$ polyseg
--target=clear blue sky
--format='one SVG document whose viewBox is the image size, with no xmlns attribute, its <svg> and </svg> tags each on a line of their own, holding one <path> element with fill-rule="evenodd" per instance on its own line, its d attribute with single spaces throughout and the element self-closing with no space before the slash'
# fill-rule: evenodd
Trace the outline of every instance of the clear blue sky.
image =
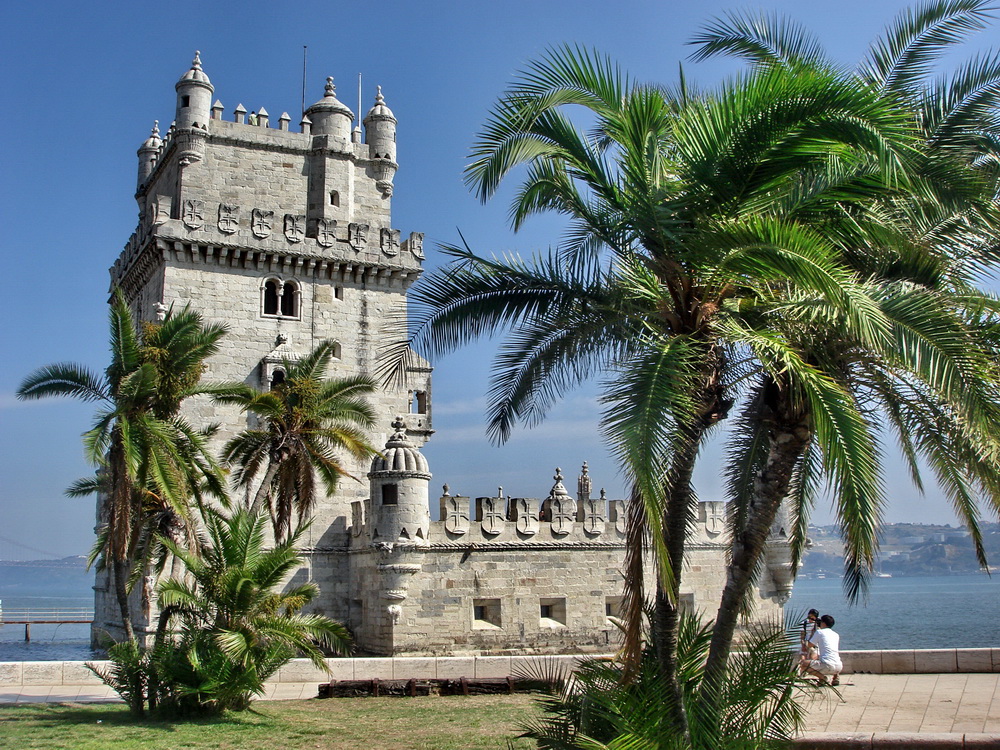
<svg viewBox="0 0 1000 750">
<path fill-rule="evenodd" d="M 515 237 L 506 226 L 507 192 L 483 207 L 464 188 L 461 177 L 467 151 L 490 106 L 517 69 L 550 46 L 568 42 L 606 51 L 636 78 L 670 83 L 690 51 L 685 42 L 710 17 L 748 4 L 727 0 L 680 2 L 514 0 L 502 3 L 386 0 L 378 3 L 264 2 L 56 2 L 7 4 L 4 21 L 3 117 L 0 121 L 0 206 L 5 267 L 2 298 L 9 320 L 2 330 L 4 361 L 0 376 L 0 557 L 35 557 L 33 550 L 82 554 L 92 542 L 93 502 L 64 499 L 62 490 L 87 471 L 78 436 L 89 424 L 92 408 L 65 400 L 18 404 L 12 396 L 23 376 L 40 365 L 72 360 L 100 370 L 106 363 L 107 270 L 135 226 L 135 153 L 156 118 L 166 127 L 173 116 L 174 84 L 198 49 L 227 115 L 241 102 L 248 110 L 268 109 L 273 122 L 286 109 L 296 123 L 300 105 L 303 44 L 309 48 L 307 103 L 320 98 L 325 76 L 334 75 L 341 99 L 356 109 L 358 72 L 364 75 L 364 108 L 369 107 L 378 83 L 399 120 L 394 225 L 404 232 L 424 231 L 433 266 L 435 243 L 457 241 L 459 228 L 477 250 L 535 250 L 558 241 L 560 223 L 539 219 Z M 434 388 L 435 436 L 426 451 L 434 475 L 433 492 L 444 482 L 465 495 L 487 494 L 502 484 L 512 495 L 545 495 L 557 464 L 572 482 L 583 460 L 589 460 L 595 485 L 620 495 L 622 482 L 597 437 L 596 387 L 579 391 L 554 410 L 542 427 L 517 433 L 505 448 L 492 448 L 484 437 L 484 403 L 491 347 L 485 344 L 436 362 Z M 831 52 L 848 64 L 860 58 L 869 40 L 906 4 L 895 0 L 772 0 L 749 5 L 786 12 L 818 32 Z M 920 500 L 902 475 L 888 479 L 894 495 L 888 520 L 952 522 L 951 510 L 933 494 Z M 707 87 L 736 69 L 735 63 L 685 63 L 688 76 Z M 718 459 L 710 452 L 698 471 L 699 490 L 706 500 L 720 496 Z M 977 49 L 1000 43 L 996 25 L 974 39 Z"/>
</svg>

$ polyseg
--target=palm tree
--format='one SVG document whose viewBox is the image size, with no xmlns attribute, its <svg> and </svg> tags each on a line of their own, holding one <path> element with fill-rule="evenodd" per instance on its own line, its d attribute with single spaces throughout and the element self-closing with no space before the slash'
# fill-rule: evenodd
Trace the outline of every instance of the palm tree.
<svg viewBox="0 0 1000 750">
<path fill-rule="evenodd" d="M 224 462 L 237 466 L 233 480 L 246 490 L 250 512 L 254 515 L 266 506 L 270 510 L 276 541 L 289 536 L 293 511 L 300 523 L 309 516 L 317 498 L 316 474 L 329 494 L 333 493 L 341 476 L 351 476 L 337 455 L 339 450 L 360 461 L 378 452 L 368 441 L 365 432 L 375 425 L 374 411 L 367 398 L 376 388 L 375 381 L 365 376 L 328 380 L 324 377 L 334 352 L 333 342 L 322 342 L 310 354 L 298 361 L 284 361 L 285 379 L 266 393 L 245 385 L 236 392 L 218 395 L 219 402 L 236 405 L 259 418 L 262 427 L 246 430 L 228 442 L 223 451 Z M 264 474 L 252 501 L 248 492 L 262 470 Z"/>
<path fill-rule="evenodd" d="M 601 660 L 584 661 L 569 674 L 525 674 L 530 679 L 561 684 L 559 691 L 536 698 L 541 715 L 522 724 L 523 734 L 549 750 L 632 748 L 751 750 L 784 746 L 806 725 L 807 717 L 797 698 L 809 687 L 790 662 L 788 633 L 778 624 L 758 623 L 751 629 L 741 651 L 734 659 L 733 678 L 720 686 L 717 704 L 710 712 L 702 702 L 700 689 L 705 679 L 704 667 L 712 632 L 712 624 L 699 621 L 697 617 L 689 613 L 681 616 L 678 644 L 678 658 L 687 713 L 691 718 L 690 742 L 678 737 L 664 718 L 663 706 L 671 699 L 653 652 L 645 651 L 636 680 L 623 680 L 623 664 Z"/>
<path fill-rule="evenodd" d="M 175 644 L 160 644 L 156 652 L 158 689 L 181 710 L 245 710 L 254 694 L 262 694 L 264 681 L 291 658 L 301 653 L 322 669 L 327 669 L 321 647 L 342 654 L 350 652 L 351 639 L 345 627 L 320 614 L 303 614 L 299 611 L 317 596 L 319 587 L 310 582 L 281 591 L 289 574 L 302 563 L 296 546 L 306 526 L 301 526 L 272 548 L 265 549 L 267 521 L 265 515 L 238 508 L 229 516 L 207 507 L 202 513 L 208 539 L 197 553 L 164 538 L 163 543 L 185 563 L 190 580 L 164 579 L 157 586 L 159 605 L 168 616 L 180 621 L 179 638 Z"/>
<path fill-rule="evenodd" d="M 709 96 L 630 83 L 609 60 L 566 47 L 530 66 L 494 109 L 475 146 L 467 179 L 484 201 L 516 167 L 527 169 L 510 211 L 515 230 L 533 213 L 552 210 L 568 216 L 572 225 L 560 250 L 532 261 L 480 257 L 467 248 L 445 248 L 453 262 L 419 281 L 410 294 L 418 308 L 410 344 L 439 354 L 499 328 L 511 331 L 497 358 L 492 384 L 489 429 L 495 440 L 504 441 L 517 421 L 537 422 L 556 397 L 597 372 L 605 375 L 603 427 L 634 486 L 650 535 L 661 569 L 654 636 L 661 665 L 673 695 L 674 723 L 683 734 L 686 724 L 676 674 L 677 600 L 686 535 L 695 508 L 690 476 L 704 437 L 732 405 L 728 359 L 731 343 L 755 334 L 740 311 L 745 307 L 774 309 L 783 299 L 774 289 L 792 288 L 838 312 L 861 341 L 884 336 L 887 323 L 878 307 L 839 259 L 838 236 L 848 222 L 863 226 L 878 219 L 863 210 L 872 197 L 892 191 L 909 158 L 910 128 L 905 117 L 865 88 L 830 71 L 764 70 L 728 83 Z M 642 605 L 641 530 L 632 526 L 627 563 L 627 647 L 638 653 Z M 822 174 L 858 160 L 880 165 L 882 171 L 847 192 L 839 183 L 804 191 L 802 173 Z M 853 214 L 819 227 L 796 219 L 794 209 L 807 201 L 819 207 L 845 201 L 857 207 Z M 571 104 L 586 108 L 595 120 L 590 134 L 580 133 L 564 112 Z M 775 369 L 807 367 L 803 356 L 772 362 Z M 820 398 L 841 399 L 838 389 L 820 386 Z"/>
<path fill-rule="evenodd" d="M 110 307 L 111 361 L 102 377 L 72 362 L 45 366 L 28 375 L 17 390 L 19 399 L 34 399 L 51 396 L 73 396 L 89 402 L 103 403 L 92 428 L 83 435 L 87 458 L 99 471 L 95 477 L 76 481 L 67 492 L 72 496 L 103 493 L 103 527 L 93 553 L 109 565 L 127 639 L 134 638 L 128 600 L 129 580 L 146 520 L 157 513 L 169 512 L 179 518 L 188 519 L 189 499 L 206 491 L 224 498 L 221 472 L 206 447 L 207 432 L 195 429 L 176 415 L 184 398 L 208 391 L 199 382 L 205 359 L 216 351 L 225 326 L 205 326 L 200 316 L 187 308 L 177 313 L 171 310 L 160 324 L 147 324 L 141 336 L 123 295 L 116 290 Z"/>
<path fill-rule="evenodd" d="M 995 116 L 1000 99 L 1000 57 L 980 55 L 951 78 L 925 84 L 932 63 L 945 48 L 982 26 L 989 9 L 979 0 L 941 0 L 906 13 L 876 42 L 855 77 L 880 95 L 901 103 L 913 113 L 921 136 L 921 153 L 915 164 L 923 190 L 887 201 L 883 208 L 901 230 L 894 244 L 867 237 L 844 243 L 845 260 L 868 280 L 892 329 L 890 346 L 875 349 L 852 339 L 835 325 L 785 327 L 784 340 L 808 341 L 813 364 L 849 396 L 844 405 L 857 421 L 856 439 L 869 455 L 867 464 L 878 467 L 877 435 L 871 425 L 884 422 L 896 433 L 918 487 L 921 483 L 917 457 L 924 457 L 970 530 L 982 563 L 986 564 L 978 522 L 977 493 L 995 509 L 1000 508 L 1000 473 L 990 456 L 1000 455 L 996 437 L 1000 414 L 995 396 L 998 379 L 995 331 L 999 305 L 974 287 L 981 264 L 995 261 L 997 162 L 1000 126 Z M 722 682 L 738 617 L 744 607 L 768 534 L 783 500 L 791 494 L 794 505 L 790 537 L 800 550 L 814 494 L 823 475 L 830 477 L 846 542 L 847 586 L 852 597 L 862 593 L 875 555 L 883 496 L 881 481 L 861 480 L 843 459 L 845 446 L 823 434 L 822 418 L 793 372 L 780 378 L 764 375 L 739 420 L 730 473 L 732 556 L 707 668 L 712 680 Z M 757 68 L 799 68 L 827 64 L 816 40 L 782 18 L 733 15 L 712 24 L 698 38 L 698 59 L 722 52 L 744 56 Z M 853 170 L 856 180 L 864 177 L 864 167 Z"/>
</svg>

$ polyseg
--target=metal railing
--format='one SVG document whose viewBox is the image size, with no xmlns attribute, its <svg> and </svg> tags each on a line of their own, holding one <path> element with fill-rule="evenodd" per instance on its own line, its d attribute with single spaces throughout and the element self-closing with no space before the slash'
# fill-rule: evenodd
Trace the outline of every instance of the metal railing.
<svg viewBox="0 0 1000 750">
<path fill-rule="evenodd" d="M 24 642 L 31 642 L 31 624 L 92 624 L 94 617 L 94 613 L 92 609 L 79 608 L 81 609 L 35 609 L 31 610 L 23 609 L 0 609 L 0 626 L 7 625 L 24 625 Z"/>
</svg>

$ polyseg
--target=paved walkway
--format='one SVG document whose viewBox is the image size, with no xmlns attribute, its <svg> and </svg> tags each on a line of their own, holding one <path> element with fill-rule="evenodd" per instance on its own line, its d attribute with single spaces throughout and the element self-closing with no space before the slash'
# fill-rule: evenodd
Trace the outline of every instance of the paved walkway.
<svg viewBox="0 0 1000 750">
<path fill-rule="evenodd" d="M 935 674 L 889 675 L 856 674 L 842 676 L 839 699 L 831 688 L 809 701 L 807 732 L 862 733 L 866 732 L 933 733 L 1000 733 L 1000 674 L 969 673 L 965 674 Z"/>
<path fill-rule="evenodd" d="M 877 675 L 861 674 L 844 676 L 839 697 L 831 688 L 823 691 L 807 703 L 808 720 L 807 733 L 835 732 L 840 733 L 1000 733 L 1000 673 L 989 674 L 972 673 L 966 674 Z M 108 688 L 100 686 L 0 686 L 0 704 L 42 702 L 96 702 L 117 700 L 117 696 Z M 266 700 L 306 699 L 317 696 L 317 682 L 269 684 Z"/>
</svg>

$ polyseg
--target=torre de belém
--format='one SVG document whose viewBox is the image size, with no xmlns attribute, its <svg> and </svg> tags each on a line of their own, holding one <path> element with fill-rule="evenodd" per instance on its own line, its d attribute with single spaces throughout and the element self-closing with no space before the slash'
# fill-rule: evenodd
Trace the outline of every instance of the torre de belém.
<svg viewBox="0 0 1000 750">
<path fill-rule="evenodd" d="M 241 382 L 267 389 L 284 377 L 284 363 L 302 357 L 324 339 L 336 342 L 330 376 L 374 375 L 386 332 L 405 314 L 407 288 L 419 277 L 424 257 L 423 234 L 394 228 L 391 219 L 397 121 L 380 92 L 359 126 L 328 78 L 323 98 L 308 107 L 295 131 L 286 112 L 274 121 L 264 109 L 249 114 L 240 104 L 228 120 L 198 56 L 177 83 L 175 121 L 162 136 L 157 127 L 138 150 L 138 226 L 111 269 L 111 284 L 123 291 L 138 319 L 152 320 L 188 303 L 207 320 L 230 326 L 219 353 L 210 359 L 206 379 Z M 351 628 L 359 651 L 380 654 L 604 652 L 617 638 L 614 616 L 621 600 L 625 501 L 595 493 L 585 464 L 572 495 L 557 468 L 552 488 L 542 487 L 537 498 L 485 497 L 474 499 L 443 492 L 430 515 L 430 468 L 420 449 L 432 435 L 431 366 L 419 360 L 401 386 L 379 390 L 373 399 L 380 425 L 372 443 L 386 448 L 371 463 L 349 469 L 368 484 L 342 479 L 337 494 L 319 499 L 302 550 L 304 562 L 292 581 L 315 580 L 322 593 L 312 607 Z M 685 605 L 713 615 L 724 583 L 724 503 L 702 502 L 685 563 L 683 598 Z M 787 546 L 776 527 L 758 590 L 759 616 L 777 615 L 790 592 L 793 578 Z M 248 426 L 246 414 L 199 399 L 185 405 L 185 416 L 195 424 L 220 423 L 219 444 Z M 94 642 L 121 634 L 118 606 L 105 576 L 99 572 L 95 588 Z M 155 629 L 155 599 L 150 579 L 133 590 L 137 634 Z"/>
</svg>

